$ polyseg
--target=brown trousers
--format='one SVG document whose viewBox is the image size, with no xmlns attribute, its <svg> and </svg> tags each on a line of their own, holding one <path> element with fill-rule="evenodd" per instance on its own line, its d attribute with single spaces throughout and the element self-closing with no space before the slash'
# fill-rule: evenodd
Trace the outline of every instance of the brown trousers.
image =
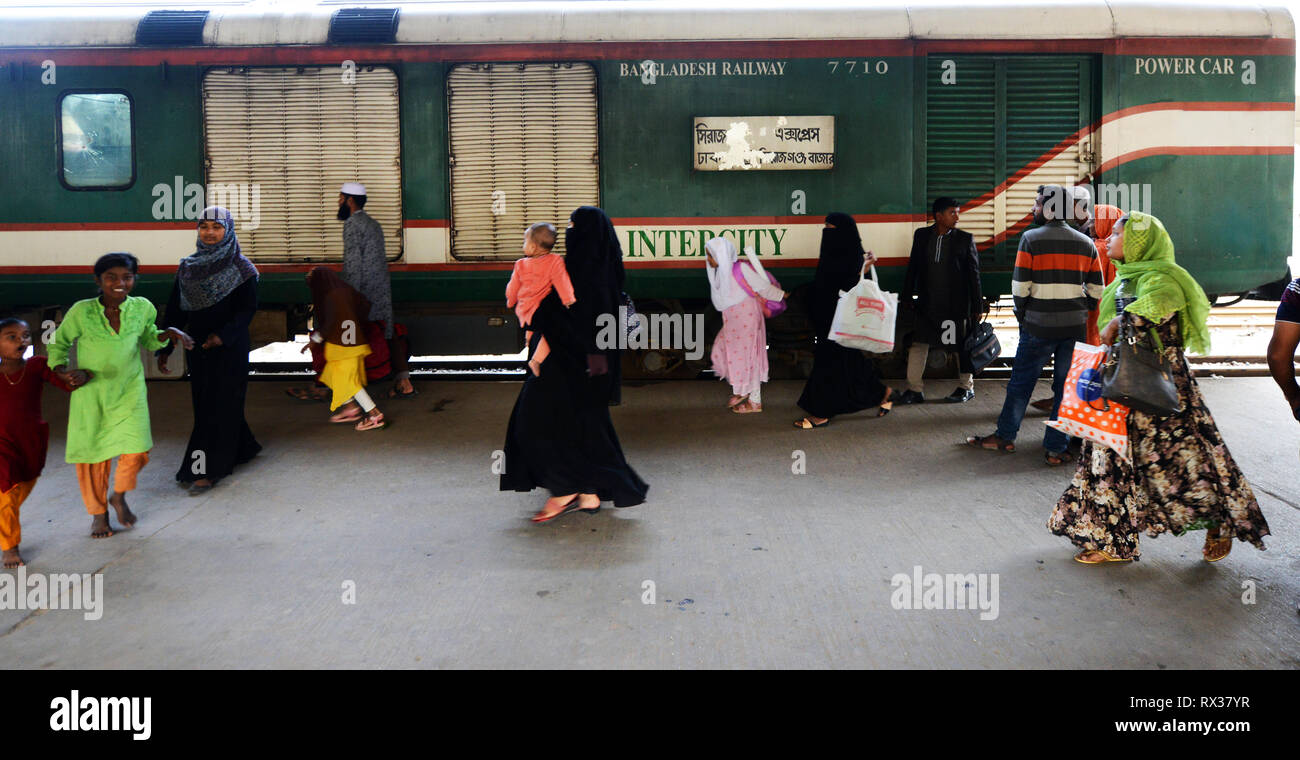
<svg viewBox="0 0 1300 760">
<path fill-rule="evenodd" d="M 108 487 L 111 459 L 96 463 L 76 463 L 75 468 L 82 497 L 88 512 L 92 516 L 103 514 L 107 511 Z M 117 468 L 113 481 L 113 488 L 116 493 L 124 493 L 135 489 L 138 474 L 149 461 L 149 452 L 123 454 L 119 456 Z"/>
<path fill-rule="evenodd" d="M 31 492 L 37 480 L 35 479 L 15 484 L 9 491 L 0 493 L 0 550 L 8 551 L 18 546 L 21 541 L 21 530 L 19 518 L 19 509 Z"/>
</svg>

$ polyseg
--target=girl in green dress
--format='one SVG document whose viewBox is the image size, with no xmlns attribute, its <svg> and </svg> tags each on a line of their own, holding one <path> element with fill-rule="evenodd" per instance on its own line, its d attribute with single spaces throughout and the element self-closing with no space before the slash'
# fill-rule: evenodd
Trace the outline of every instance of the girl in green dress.
<svg viewBox="0 0 1300 760">
<path fill-rule="evenodd" d="M 70 349 L 75 341 L 78 370 L 86 372 L 75 382 L 70 401 L 66 461 L 75 465 L 83 501 L 92 519 L 91 536 L 98 539 L 114 535 L 106 510 L 111 502 L 123 527 L 131 527 L 136 520 L 126 503 L 125 492 L 134 489 L 137 472 L 147 463 L 152 443 L 144 370 L 140 357 L 141 347 L 155 351 L 174 339 L 189 349 L 194 343 L 187 334 L 172 326 L 160 332 L 155 325 L 156 309 L 148 299 L 129 296 L 136 280 L 138 261 L 129 253 L 112 253 L 101 256 L 94 266 L 95 280 L 100 289 L 99 297 L 78 301 L 68 310 L 48 349 L 48 362 L 56 373 L 65 372 Z M 112 499 L 107 496 L 111 458 L 119 457 Z"/>
</svg>

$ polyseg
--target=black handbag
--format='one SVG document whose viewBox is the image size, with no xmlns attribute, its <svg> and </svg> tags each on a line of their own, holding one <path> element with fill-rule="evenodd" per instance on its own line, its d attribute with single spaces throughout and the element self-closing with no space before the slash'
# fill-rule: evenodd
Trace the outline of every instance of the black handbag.
<svg viewBox="0 0 1300 760">
<path fill-rule="evenodd" d="M 963 348 L 969 357 L 974 373 L 979 373 L 1001 355 L 1001 346 L 991 324 L 985 321 L 978 324 L 965 339 Z"/>
<path fill-rule="evenodd" d="M 1126 316 L 1121 322 L 1119 338 L 1108 350 L 1108 357 L 1102 368 L 1102 397 L 1127 406 L 1131 409 L 1153 416 L 1167 416 L 1181 411 L 1182 405 L 1173 377 L 1173 364 L 1165 355 L 1163 345 L 1153 330 L 1139 336 Z"/>
</svg>

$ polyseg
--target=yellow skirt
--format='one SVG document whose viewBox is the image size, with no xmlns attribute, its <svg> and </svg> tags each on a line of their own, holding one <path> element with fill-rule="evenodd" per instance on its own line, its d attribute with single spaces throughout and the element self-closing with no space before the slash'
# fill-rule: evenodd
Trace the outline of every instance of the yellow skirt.
<svg viewBox="0 0 1300 760">
<path fill-rule="evenodd" d="M 324 348 L 325 365 L 319 380 L 333 391 L 330 410 L 336 409 L 356 395 L 366 384 L 366 374 L 364 360 L 371 352 L 369 345 L 345 346 L 325 341 Z"/>
</svg>

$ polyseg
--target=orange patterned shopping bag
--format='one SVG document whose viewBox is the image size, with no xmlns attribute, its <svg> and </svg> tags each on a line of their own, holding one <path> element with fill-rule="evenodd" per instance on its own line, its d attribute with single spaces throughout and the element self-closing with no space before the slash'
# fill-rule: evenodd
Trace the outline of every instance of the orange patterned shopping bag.
<svg viewBox="0 0 1300 760">
<path fill-rule="evenodd" d="M 1102 398 L 1101 366 L 1106 360 L 1106 349 L 1083 343 L 1076 343 L 1057 418 L 1045 424 L 1068 435 L 1080 437 L 1112 448 L 1125 462 L 1130 462 L 1127 426 L 1128 407 Z"/>
</svg>

